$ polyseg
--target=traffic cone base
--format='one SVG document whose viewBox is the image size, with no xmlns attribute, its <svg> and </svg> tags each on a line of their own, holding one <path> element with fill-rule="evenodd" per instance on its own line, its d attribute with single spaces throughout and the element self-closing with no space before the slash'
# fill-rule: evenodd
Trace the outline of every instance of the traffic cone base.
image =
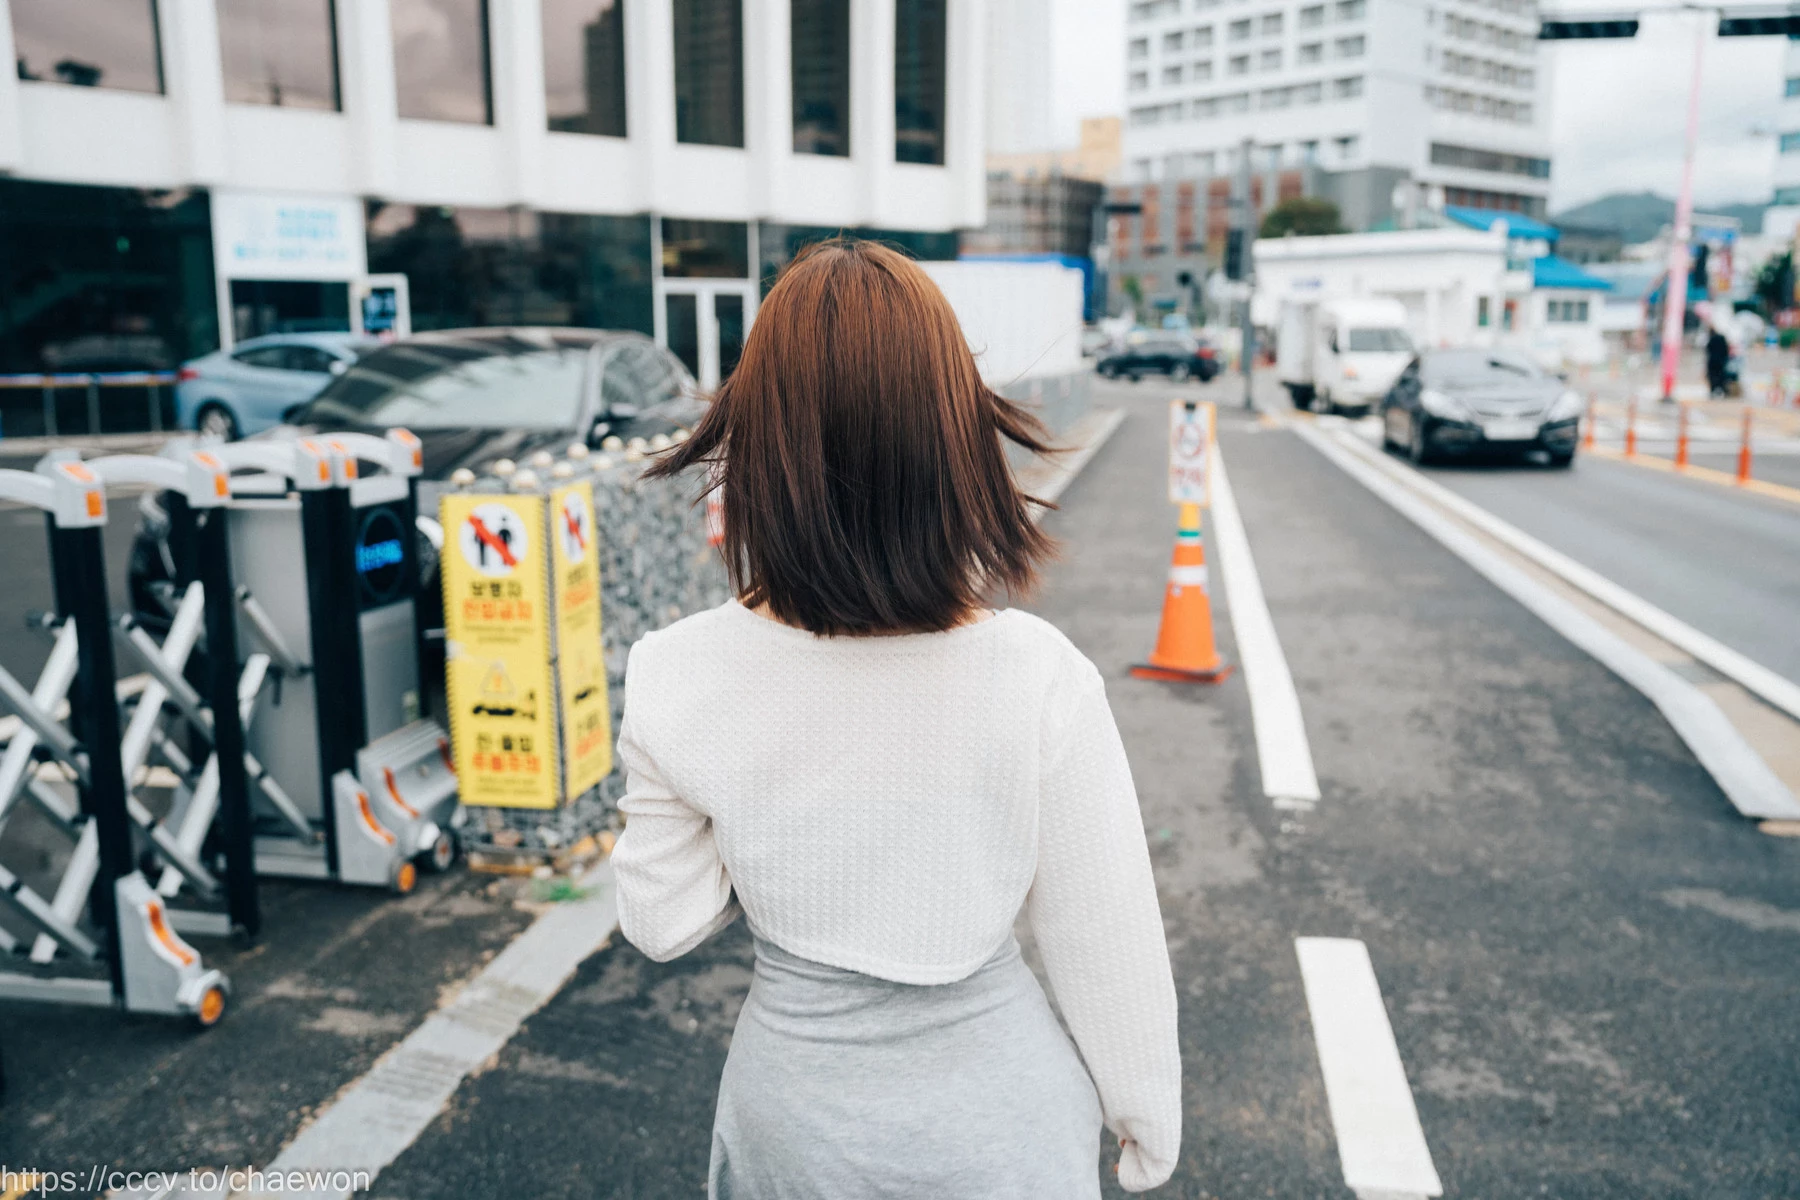
<svg viewBox="0 0 1800 1200">
<path fill-rule="evenodd" d="M 1133 677 L 1185 683 L 1221 683 L 1234 669 L 1221 659 L 1215 644 L 1198 505 L 1184 504 L 1168 579 L 1157 642 L 1147 661 L 1130 667 Z"/>
<path fill-rule="evenodd" d="M 1221 683 L 1235 671 L 1235 665 L 1223 663 L 1215 669 L 1208 671 L 1189 671 L 1147 664 L 1133 664 L 1129 673 L 1134 677 L 1168 682 Z"/>
</svg>

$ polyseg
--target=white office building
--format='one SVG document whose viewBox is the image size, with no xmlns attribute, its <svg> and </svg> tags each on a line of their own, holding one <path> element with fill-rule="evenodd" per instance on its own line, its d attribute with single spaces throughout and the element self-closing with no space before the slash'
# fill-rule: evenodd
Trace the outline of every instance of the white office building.
<svg viewBox="0 0 1800 1200">
<path fill-rule="evenodd" d="M 1791 39 L 1786 43 L 1781 84 L 1781 107 L 1777 125 L 1778 139 L 1773 170 L 1771 209 L 1764 215 L 1763 232 L 1769 236 L 1792 237 L 1800 223 L 1800 43 Z"/>
<path fill-rule="evenodd" d="M 346 326 L 349 282 L 369 272 L 407 275 L 414 330 L 497 324 L 560 324 L 642 329 L 676 350 L 706 383 L 731 366 L 767 276 L 807 240 L 845 230 L 875 230 L 927 258 L 955 258 L 957 229 L 984 223 L 984 0 L 0 0 L 0 50 L 18 69 L 0 76 L 0 379 L 38 372 L 166 371 L 185 359 L 260 332 Z M 31 395 L 22 413 L 2 412 L 6 432 L 29 432 Z"/>
<path fill-rule="evenodd" d="M 1253 142 L 1256 172 L 1311 165 L 1326 173 L 1322 191 L 1336 200 L 1352 228 L 1366 228 L 1392 217 L 1396 183 L 1408 182 L 1451 205 L 1544 215 L 1549 191 L 1549 72 L 1538 52 L 1536 6 L 1525 0 L 1130 0 L 1126 33 L 1127 115 L 1125 154 L 1127 181 L 1141 183 L 1232 173 L 1246 138 Z"/>
</svg>

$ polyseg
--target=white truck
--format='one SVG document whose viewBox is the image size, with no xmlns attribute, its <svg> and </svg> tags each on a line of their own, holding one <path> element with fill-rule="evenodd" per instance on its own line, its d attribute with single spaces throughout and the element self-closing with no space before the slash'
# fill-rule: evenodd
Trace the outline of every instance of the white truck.
<svg viewBox="0 0 1800 1200">
<path fill-rule="evenodd" d="M 1349 411 L 1366 412 L 1377 405 L 1416 353 L 1406 328 L 1407 312 L 1399 301 L 1385 298 L 1361 298 L 1284 300 L 1277 335 L 1277 377 L 1288 390 L 1296 406 L 1319 412 Z"/>
</svg>

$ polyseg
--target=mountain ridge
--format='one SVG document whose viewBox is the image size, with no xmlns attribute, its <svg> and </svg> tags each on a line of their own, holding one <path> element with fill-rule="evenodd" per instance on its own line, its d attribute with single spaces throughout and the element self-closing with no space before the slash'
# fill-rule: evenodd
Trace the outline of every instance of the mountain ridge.
<svg viewBox="0 0 1800 1200">
<path fill-rule="evenodd" d="M 1550 218 L 1551 223 L 1615 232 L 1628 244 L 1652 240 L 1673 220 L 1675 201 L 1652 191 L 1612 193 L 1564 210 Z M 1700 212 L 1737 218 L 1742 221 L 1744 233 L 1760 233 L 1767 204 L 1739 202 L 1721 205 L 1697 205 Z"/>
</svg>

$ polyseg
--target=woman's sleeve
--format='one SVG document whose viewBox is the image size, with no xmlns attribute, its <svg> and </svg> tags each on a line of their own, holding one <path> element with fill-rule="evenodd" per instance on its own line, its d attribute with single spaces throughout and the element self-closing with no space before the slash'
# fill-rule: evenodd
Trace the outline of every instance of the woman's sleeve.
<svg viewBox="0 0 1800 1200">
<path fill-rule="evenodd" d="M 635 734 L 631 712 L 631 669 L 627 667 L 627 702 L 618 743 L 619 754 L 626 770 L 627 787 L 618 804 L 627 821 L 612 853 L 620 928 L 625 937 L 651 959 L 663 962 L 684 954 L 735 919 L 739 911 L 732 895 L 731 880 L 718 854 L 710 819 L 684 802 L 666 782 L 647 749 Z"/>
<path fill-rule="evenodd" d="M 1087 663 L 1048 731 L 1040 803 L 1037 872 L 1028 898 L 1028 915 L 1055 997 L 1097 1088 L 1108 1127 L 1124 1142 L 1118 1175 L 1126 1191 L 1142 1191 L 1165 1183 L 1177 1163 L 1181 1133 L 1181 1078 L 1175 993 L 1142 819 L 1126 756 L 1097 671 Z"/>
</svg>

